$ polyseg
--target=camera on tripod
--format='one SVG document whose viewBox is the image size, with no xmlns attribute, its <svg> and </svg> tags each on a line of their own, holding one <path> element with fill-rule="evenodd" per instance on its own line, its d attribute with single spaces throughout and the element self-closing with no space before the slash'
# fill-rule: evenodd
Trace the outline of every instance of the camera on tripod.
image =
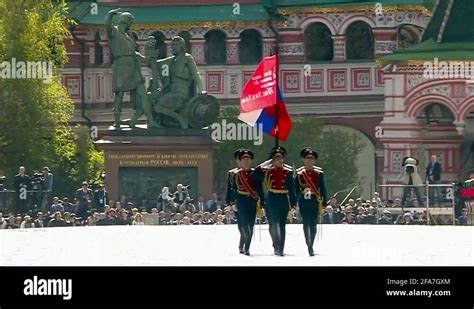
<svg viewBox="0 0 474 309">
<path fill-rule="evenodd" d="M 37 171 L 35 171 L 33 175 L 31 183 L 33 192 L 34 191 L 41 191 L 43 190 L 44 182 L 45 178 L 44 180 L 43 174 Z"/>
</svg>

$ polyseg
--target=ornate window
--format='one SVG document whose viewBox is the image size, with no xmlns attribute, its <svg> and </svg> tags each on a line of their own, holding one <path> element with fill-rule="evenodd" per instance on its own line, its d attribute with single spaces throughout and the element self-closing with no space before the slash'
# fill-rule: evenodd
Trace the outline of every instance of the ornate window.
<svg viewBox="0 0 474 309">
<path fill-rule="evenodd" d="M 347 28 L 346 33 L 346 55 L 348 60 L 366 60 L 374 58 L 374 39 L 372 31 L 369 25 L 362 21 L 355 21 Z"/>
<path fill-rule="evenodd" d="M 260 62 L 262 58 L 262 39 L 260 33 L 256 30 L 252 29 L 248 29 L 243 31 L 240 35 L 239 50 L 239 59 L 240 63 L 245 64 L 251 64 Z"/>
<path fill-rule="evenodd" d="M 186 53 L 192 54 L 191 53 L 192 49 L 191 42 L 191 36 L 189 32 L 187 31 L 180 31 L 178 34 L 178 36 L 182 37 L 185 41 Z"/>
<path fill-rule="evenodd" d="M 100 43 L 100 36 L 98 32 L 97 32 L 95 36 L 94 43 L 94 49 L 95 55 L 94 56 L 95 61 L 95 65 L 99 65 L 103 64 L 104 58 L 103 52 L 103 48 L 101 44 Z"/>
<path fill-rule="evenodd" d="M 333 58 L 333 42 L 332 35 L 328 27 L 322 23 L 316 22 L 309 25 L 304 32 L 304 45 L 305 57 L 307 61 L 331 61 Z"/>
<path fill-rule="evenodd" d="M 218 64 L 225 64 L 227 57 L 227 48 L 226 37 L 225 33 L 219 30 L 211 30 L 205 34 L 205 59 L 206 63 L 211 65 Z"/>
<path fill-rule="evenodd" d="M 159 50 L 159 54 L 158 59 L 162 59 L 167 57 L 167 51 L 166 42 L 165 44 L 166 37 L 163 33 L 159 31 L 156 31 L 151 34 L 151 35 L 155 37 L 156 41 L 156 43 L 155 48 Z"/>
</svg>

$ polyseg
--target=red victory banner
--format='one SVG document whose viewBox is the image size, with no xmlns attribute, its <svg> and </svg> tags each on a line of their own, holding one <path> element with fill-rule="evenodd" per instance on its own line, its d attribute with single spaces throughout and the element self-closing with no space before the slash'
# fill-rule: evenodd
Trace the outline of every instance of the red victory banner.
<svg viewBox="0 0 474 309">
<path fill-rule="evenodd" d="M 270 57 L 267 57 L 262 60 L 253 74 L 244 87 L 240 101 L 241 108 L 241 112 L 249 112 L 265 108 L 276 104 L 277 100 L 277 94 L 276 71 L 277 59 L 275 55 Z"/>
</svg>

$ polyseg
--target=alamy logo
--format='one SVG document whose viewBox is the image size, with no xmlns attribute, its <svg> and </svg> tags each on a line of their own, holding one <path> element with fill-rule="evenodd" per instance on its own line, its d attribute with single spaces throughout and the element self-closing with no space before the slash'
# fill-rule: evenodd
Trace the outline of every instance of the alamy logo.
<svg viewBox="0 0 474 309">
<path fill-rule="evenodd" d="M 228 123 L 224 118 L 221 123 L 213 123 L 211 126 L 211 136 L 213 140 L 218 141 L 253 141 L 253 145 L 262 145 L 263 141 L 263 124 L 258 124 L 253 127 L 248 125 L 244 123 Z"/>
<path fill-rule="evenodd" d="M 16 58 L 12 58 L 11 61 L 4 61 L 0 63 L 0 79 L 43 79 L 43 83 L 51 83 L 53 76 L 53 66 L 52 62 L 38 61 L 37 62 L 31 61 L 19 61 L 18 62 Z"/>
<path fill-rule="evenodd" d="M 474 62 L 464 61 L 440 61 L 437 57 L 432 61 L 428 61 L 424 62 L 423 67 L 423 77 L 426 79 L 468 79 L 467 83 L 474 83 Z"/>
<path fill-rule="evenodd" d="M 45 296 L 56 295 L 63 296 L 63 300 L 70 300 L 72 297 L 72 279 L 40 279 L 36 276 L 34 276 L 33 279 L 26 279 L 24 282 L 24 292 L 23 290 L 25 296 Z"/>
</svg>

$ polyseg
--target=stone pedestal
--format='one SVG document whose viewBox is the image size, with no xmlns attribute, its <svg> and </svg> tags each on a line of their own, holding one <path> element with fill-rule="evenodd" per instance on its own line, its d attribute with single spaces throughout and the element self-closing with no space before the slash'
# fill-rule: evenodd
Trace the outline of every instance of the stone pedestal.
<svg viewBox="0 0 474 309">
<path fill-rule="evenodd" d="M 177 183 L 190 186 L 189 190 L 192 198 L 196 198 L 200 195 L 209 200 L 213 192 L 213 154 L 217 144 L 211 139 L 209 131 L 204 129 L 190 129 L 186 130 L 165 128 L 146 130 L 138 128 L 133 130 L 125 129 L 116 131 L 111 128 L 108 136 L 96 142 L 97 147 L 105 152 L 106 188 L 109 194 L 109 198 L 115 201 L 120 200 L 120 196 L 125 196 L 127 200 L 132 200 L 136 205 L 155 204 L 163 186 L 169 186 L 171 192 L 175 192 Z"/>
</svg>

